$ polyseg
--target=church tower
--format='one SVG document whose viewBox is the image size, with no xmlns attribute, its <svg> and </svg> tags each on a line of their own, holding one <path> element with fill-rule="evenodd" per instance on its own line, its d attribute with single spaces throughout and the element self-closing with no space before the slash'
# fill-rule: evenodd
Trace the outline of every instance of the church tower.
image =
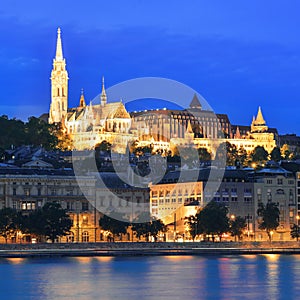
<svg viewBox="0 0 300 300">
<path fill-rule="evenodd" d="M 64 119 L 67 113 L 68 105 L 68 73 L 66 69 L 66 63 L 63 57 L 62 45 L 61 36 L 61 31 L 58 27 L 57 34 L 56 55 L 53 61 L 53 68 L 51 74 L 51 100 L 49 118 L 49 124 L 60 122 Z"/>
</svg>

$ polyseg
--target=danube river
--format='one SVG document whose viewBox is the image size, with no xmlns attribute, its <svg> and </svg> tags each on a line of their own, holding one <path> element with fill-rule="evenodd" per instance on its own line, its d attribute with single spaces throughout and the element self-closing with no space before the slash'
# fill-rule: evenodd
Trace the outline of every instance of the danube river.
<svg viewBox="0 0 300 300">
<path fill-rule="evenodd" d="M 0 259 L 0 299 L 32 299 L 69 299 L 78 299 L 82 300 L 97 299 L 105 300 L 110 299 L 152 300 L 185 299 L 244 299 L 300 299 L 300 255 L 288 255 L 266 254 L 265 255 L 205 256 L 150 256 L 106 257 L 24 258 Z"/>
</svg>

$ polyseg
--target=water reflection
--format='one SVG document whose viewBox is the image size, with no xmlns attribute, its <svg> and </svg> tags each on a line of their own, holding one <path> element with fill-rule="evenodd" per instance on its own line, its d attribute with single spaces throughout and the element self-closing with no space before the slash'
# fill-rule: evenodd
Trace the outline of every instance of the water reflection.
<svg viewBox="0 0 300 300">
<path fill-rule="evenodd" d="M 12 259 L 1 261 L 0 273 L 1 277 L 0 299 L 43 299 L 47 300 L 66 299 L 84 300 L 95 299 L 128 299 L 132 300 L 183 299 L 221 299 L 225 300 L 238 299 L 296 299 L 299 294 L 298 278 L 300 278 L 300 255 L 288 255 L 240 255 L 236 256 L 184 256 L 130 257 L 102 257 L 46 259 Z"/>
<path fill-rule="evenodd" d="M 6 258 L 6 260 L 10 263 L 15 264 L 19 264 L 24 263 L 25 259 L 26 258 Z"/>
</svg>

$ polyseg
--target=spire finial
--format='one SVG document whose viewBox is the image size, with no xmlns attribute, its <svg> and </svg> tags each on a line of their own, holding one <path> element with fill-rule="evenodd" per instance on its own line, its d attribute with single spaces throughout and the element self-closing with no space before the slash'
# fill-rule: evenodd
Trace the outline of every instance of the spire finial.
<svg viewBox="0 0 300 300">
<path fill-rule="evenodd" d="M 81 107 L 85 107 L 86 105 L 84 97 L 84 90 L 85 89 L 81 88 L 81 93 L 80 102 L 79 106 Z"/>
<path fill-rule="evenodd" d="M 102 77 L 102 94 L 106 94 L 105 87 L 105 80 L 103 75 Z"/>
<path fill-rule="evenodd" d="M 62 46 L 61 35 L 61 31 L 60 27 L 58 27 L 57 32 L 57 40 L 56 51 L 56 55 L 55 59 L 57 60 L 61 60 L 63 59 Z"/>
<path fill-rule="evenodd" d="M 101 104 L 102 106 L 106 105 L 107 101 L 107 98 L 105 89 L 104 76 L 102 76 L 102 87 L 101 100 Z"/>
</svg>

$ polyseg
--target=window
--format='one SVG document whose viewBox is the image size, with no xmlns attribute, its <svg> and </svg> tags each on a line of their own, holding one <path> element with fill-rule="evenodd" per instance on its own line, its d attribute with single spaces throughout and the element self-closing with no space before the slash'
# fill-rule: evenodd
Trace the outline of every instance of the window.
<svg viewBox="0 0 300 300">
<path fill-rule="evenodd" d="M 13 194 L 15 197 L 16 193 L 16 188 L 13 188 Z"/>
<path fill-rule="evenodd" d="M 280 185 L 284 184 L 283 183 L 283 179 L 282 178 L 278 178 L 277 180 L 277 184 Z"/>
<path fill-rule="evenodd" d="M 87 231 L 83 231 L 85 232 L 82 232 L 82 242 L 89 242 L 89 233 Z"/>
<path fill-rule="evenodd" d="M 88 217 L 84 215 L 82 219 L 82 223 L 83 225 L 87 225 L 88 223 Z"/>
<path fill-rule="evenodd" d="M 34 210 L 35 208 L 35 202 L 31 201 L 26 201 L 25 203 L 25 201 L 21 203 L 21 209 L 24 210 Z"/>
<path fill-rule="evenodd" d="M 82 202 L 82 211 L 87 211 L 89 209 L 88 202 Z"/>
<path fill-rule="evenodd" d="M 268 179 L 267 180 L 267 184 L 272 184 L 272 180 Z"/>
<path fill-rule="evenodd" d="M 73 243 L 74 241 L 74 234 L 71 230 L 70 233 L 70 234 L 66 236 L 67 239 L 67 243 Z"/>
<path fill-rule="evenodd" d="M 276 193 L 279 194 L 283 195 L 284 194 L 284 190 L 282 189 L 277 189 Z"/>
<path fill-rule="evenodd" d="M 24 195 L 26 196 L 30 196 L 30 189 L 28 188 L 24 188 Z"/>
<path fill-rule="evenodd" d="M 73 189 L 67 189 L 66 192 L 67 197 L 68 196 L 72 196 L 73 194 Z"/>
<path fill-rule="evenodd" d="M 37 192 L 38 196 L 41 196 L 41 188 L 38 188 Z"/>
<path fill-rule="evenodd" d="M 244 197 L 244 202 L 252 202 L 252 197 L 246 196 L 248 197 Z"/>
</svg>

